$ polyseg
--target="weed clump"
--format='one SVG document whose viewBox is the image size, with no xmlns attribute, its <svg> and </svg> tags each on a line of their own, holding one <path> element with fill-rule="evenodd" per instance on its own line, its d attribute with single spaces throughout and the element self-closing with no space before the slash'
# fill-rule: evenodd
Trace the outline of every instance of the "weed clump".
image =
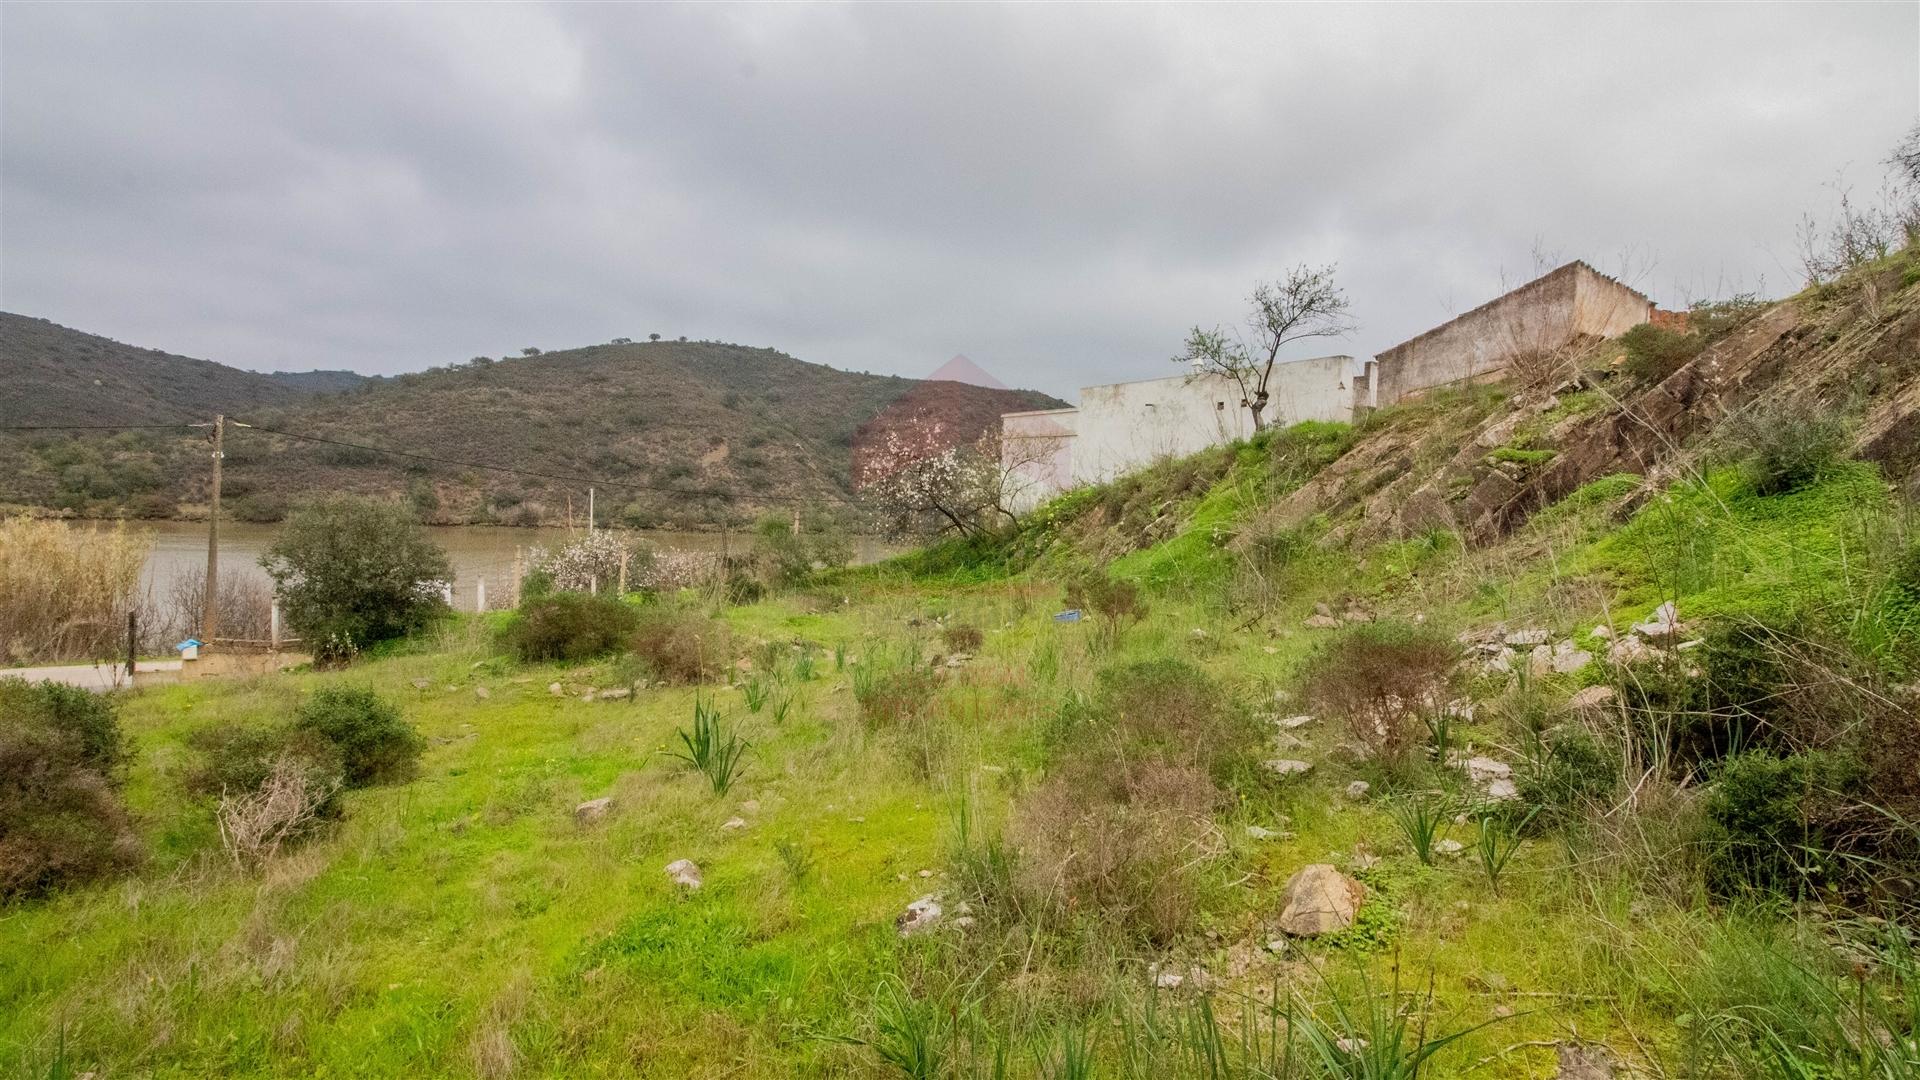
<svg viewBox="0 0 1920 1080">
<path fill-rule="evenodd" d="M 142 854 L 117 788 L 118 769 L 125 759 L 112 705 L 104 698 L 84 704 L 69 697 L 84 692 L 46 682 L 35 687 L 19 679 L 0 680 L 0 901 L 41 896 L 55 889 L 130 868 Z"/>
<path fill-rule="evenodd" d="M 1651 323 L 1643 323 L 1629 330 L 1618 339 L 1626 351 L 1623 371 L 1646 383 L 1660 383 L 1703 350 L 1706 341 L 1694 334 L 1682 333 Z"/>
<path fill-rule="evenodd" d="M 1314 710 L 1344 718 L 1355 737 L 1379 759 L 1390 765 L 1404 763 L 1428 730 L 1423 718 L 1440 712 L 1449 698 L 1459 648 L 1448 636 L 1432 628 L 1398 620 L 1385 620 L 1348 627 L 1308 658 L 1298 674 L 1302 698 Z"/>
<path fill-rule="evenodd" d="M 576 592 L 554 592 L 526 597 L 502 634 L 503 642 L 523 662 L 576 661 L 602 656 L 617 651 L 639 624 L 637 609 L 615 598 Z"/>
<path fill-rule="evenodd" d="M 1234 761 L 1258 743 L 1252 723 L 1244 714 L 1232 708 L 1218 684 L 1202 670 L 1188 662 L 1168 657 L 1107 667 L 1099 673 L 1089 706 L 1094 725 L 1104 725 L 1114 743 L 1103 751 L 1119 758 L 1144 759 L 1156 756 L 1181 764 L 1194 765 L 1223 780 Z"/>
<path fill-rule="evenodd" d="M 1805 488 L 1831 475 L 1847 455 L 1853 440 L 1853 426 L 1842 414 L 1816 403 L 1790 399 L 1756 405 L 1729 416 L 1719 429 L 1723 455 L 1737 462 L 1748 485 L 1756 493 L 1767 497 Z"/>
<path fill-rule="evenodd" d="M 947 627 L 942 632 L 942 640 L 949 652 L 966 653 L 977 653 L 984 643 L 984 634 L 978 627 L 963 624 Z"/>
<path fill-rule="evenodd" d="M 340 818 L 342 809 L 336 792 L 344 785 L 344 760 L 338 747 L 317 732 L 285 726 L 222 724 L 197 730 L 188 737 L 188 744 L 199 753 L 199 762 L 186 774 L 185 787 L 192 794 L 220 797 L 256 791 L 263 787 L 283 760 L 299 764 L 316 784 L 333 788 L 336 795 L 315 807 L 315 821 Z"/>
<path fill-rule="evenodd" d="M 916 664 L 888 672 L 877 673 L 865 668 L 857 670 L 853 690 L 863 720 L 873 729 L 896 727 L 917 716 L 931 699 L 938 686 L 938 678 L 932 670 Z"/>
</svg>

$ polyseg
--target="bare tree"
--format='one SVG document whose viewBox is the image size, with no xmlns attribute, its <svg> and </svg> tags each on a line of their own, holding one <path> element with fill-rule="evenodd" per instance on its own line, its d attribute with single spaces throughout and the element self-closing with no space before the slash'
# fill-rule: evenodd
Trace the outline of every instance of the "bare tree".
<svg viewBox="0 0 1920 1080">
<path fill-rule="evenodd" d="M 1253 309 L 1248 318 L 1248 335 L 1229 335 L 1218 328 L 1208 331 L 1196 325 L 1190 332 L 1183 353 L 1173 360 L 1193 365 L 1198 372 L 1218 375 L 1233 381 L 1241 393 L 1241 405 L 1250 411 L 1256 432 L 1265 428 L 1271 375 L 1285 346 L 1300 340 L 1345 336 L 1355 328 L 1347 297 L 1334 281 L 1336 266 L 1331 264 L 1316 268 L 1301 263 L 1290 270 L 1280 282 L 1259 282 L 1250 298 Z"/>
</svg>

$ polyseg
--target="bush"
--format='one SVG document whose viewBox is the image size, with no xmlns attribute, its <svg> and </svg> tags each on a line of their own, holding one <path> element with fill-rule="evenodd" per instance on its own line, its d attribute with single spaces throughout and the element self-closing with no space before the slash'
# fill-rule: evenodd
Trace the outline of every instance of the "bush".
<svg viewBox="0 0 1920 1080">
<path fill-rule="evenodd" d="M 915 717 L 931 700 L 938 688 L 938 677 L 931 669 L 914 664 L 894 671 L 878 674 L 856 672 L 853 690 L 863 719 L 871 728 L 893 727 Z"/>
<path fill-rule="evenodd" d="M 447 554 L 425 538 L 407 508 L 394 504 L 343 496 L 313 503 L 295 513 L 260 562 L 273 579 L 288 621 L 320 662 L 339 662 L 374 643 L 406 635 L 420 628 L 446 609 L 438 585 L 453 578 Z"/>
<path fill-rule="evenodd" d="M 1224 849 L 1211 815 L 1224 800 L 1204 769 L 1153 758 L 1115 764 L 1089 758 L 1068 762 L 1021 801 L 1009 826 L 1009 837 L 1018 855 L 1013 869 L 1014 891 L 1023 913 L 1060 927 L 1077 916 L 1159 945 L 1189 932 L 1200 905 L 1204 862 Z"/>
<path fill-rule="evenodd" d="M 222 723 L 193 732 L 187 741 L 201 759 L 186 775 L 185 786 L 190 793 L 219 797 L 260 790 L 283 759 L 297 762 L 319 781 L 332 781 L 335 792 L 345 783 L 342 750 L 316 731 L 285 725 L 238 725 Z M 338 818 L 342 809 L 337 798 L 330 798 L 318 809 L 318 818 Z"/>
<path fill-rule="evenodd" d="M 329 742 L 339 751 L 342 777 L 349 789 L 408 780 L 417 772 L 418 760 L 425 747 L 425 739 L 400 715 L 399 710 L 367 688 L 321 687 L 297 709 L 294 730 L 309 732 Z"/>
<path fill-rule="evenodd" d="M 948 651 L 959 653 L 977 653 L 984 644 L 984 634 L 978 627 L 961 624 L 945 628 L 942 632 L 942 640 Z"/>
<path fill-rule="evenodd" d="M 1847 457 L 1853 441 L 1853 426 L 1844 416 L 1815 402 L 1787 399 L 1757 404 L 1730 415 L 1720 426 L 1722 456 L 1736 460 L 1750 488 L 1760 495 L 1776 495 L 1804 488 L 1832 474 L 1835 467 Z"/>
<path fill-rule="evenodd" d="M 1387 764 L 1399 764 L 1423 739 L 1427 728 L 1423 718 L 1439 714 L 1449 699 L 1459 647 L 1446 634 L 1428 627 L 1394 619 L 1348 626 L 1305 660 L 1298 677 L 1302 698 L 1311 710 L 1344 718 L 1355 737 Z"/>
<path fill-rule="evenodd" d="M 1698 354 L 1704 348 L 1704 341 L 1696 335 L 1680 333 L 1651 323 L 1644 323 L 1634 327 L 1621 336 L 1620 341 L 1626 350 L 1625 372 L 1647 383 L 1660 383 Z"/>
<path fill-rule="evenodd" d="M 558 592 L 527 596 L 501 634 L 504 644 L 524 662 L 571 661 L 590 659 L 616 652 L 641 623 L 638 609 L 618 599 L 577 592 Z"/>
<path fill-rule="evenodd" d="M 1533 825 L 1542 828 L 1564 825 L 1605 804 L 1617 792 L 1621 777 L 1621 763 L 1617 755 L 1592 732 L 1576 724 L 1549 730 L 1541 740 L 1536 753 L 1517 771 L 1516 786 L 1519 802 Z"/>
<path fill-rule="evenodd" d="M 1216 681 L 1193 664 L 1179 659 L 1161 658 L 1105 668 L 1098 674 L 1090 706 L 1095 724 L 1105 724 L 1115 741 L 1105 749 L 1122 758 L 1141 759 L 1157 756 L 1182 765 L 1192 765 L 1224 780 L 1233 760 L 1259 741 L 1249 718 L 1231 708 Z"/>
<path fill-rule="evenodd" d="M 140 847 L 114 783 L 115 769 L 125 758 L 110 703 L 82 706 L 67 697 L 70 688 L 0 679 L 0 900 L 36 897 L 58 888 L 129 868 L 140 859 Z"/>
<path fill-rule="evenodd" d="M 688 611 L 661 606 L 642 610 L 630 641 L 631 650 L 661 681 L 680 684 L 695 684 L 719 677 L 730 654 L 730 635 L 725 624 Z"/>
<path fill-rule="evenodd" d="M 1778 757 L 1764 750 L 1734 755 L 1720 764 L 1704 805 L 1707 824 L 1706 864 L 1709 889 L 1724 897 L 1755 890 L 1798 896 L 1816 887 L 1830 875 L 1826 846 L 1817 823 L 1834 794 L 1848 785 L 1853 768 L 1843 759 L 1820 753 Z"/>
</svg>

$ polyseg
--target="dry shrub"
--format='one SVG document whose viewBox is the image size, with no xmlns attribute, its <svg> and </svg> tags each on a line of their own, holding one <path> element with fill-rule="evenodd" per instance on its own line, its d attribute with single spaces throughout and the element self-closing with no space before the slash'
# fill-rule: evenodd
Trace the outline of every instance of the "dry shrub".
<svg viewBox="0 0 1920 1080">
<path fill-rule="evenodd" d="M 657 679 L 679 684 L 696 684 L 718 678 L 731 651 L 731 639 L 725 624 L 690 611 L 663 606 L 644 609 L 630 641 L 632 652 L 651 669 Z"/>
<path fill-rule="evenodd" d="M 275 759 L 265 780 L 254 790 L 222 796 L 215 814 L 222 844 L 237 866 L 246 869 L 256 868 L 272 859 L 285 844 L 314 829 L 339 788 L 341 780 L 290 754 Z"/>
<path fill-rule="evenodd" d="M 933 698 L 938 688 L 938 676 L 929 668 L 914 665 L 874 675 L 868 678 L 857 676 L 854 688 L 856 699 L 863 719 L 869 727 L 880 728 L 898 727 L 917 717 Z"/>
<path fill-rule="evenodd" d="M 1174 762 L 1195 766 L 1221 777 L 1232 761 L 1258 743 L 1258 733 L 1245 715 L 1231 707 L 1216 682 L 1199 668 L 1183 660 L 1162 658 L 1110 667 L 1099 672 L 1092 702 L 1096 720 L 1102 722 L 1116 743 L 1105 751 L 1118 757 L 1142 759 L 1155 756 Z"/>
<path fill-rule="evenodd" d="M 127 615 L 136 605 L 140 571 L 150 548 L 150 540 L 119 525 L 111 528 L 71 527 L 62 523 L 18 517 L 0 520 L 0 658 L 16 663 L 116 656 L 124 650 Z"/>
<path fill-rule="evenodd" d="M 945 628 L 942 632 L 942 639 L 949 652 L 977 653 L 984 643 L 984 634 L 978 627 L 962 624 Z"/>
<path fill-rule="evenodd" d="M 1018 853 L 1012 880 L 1020 909 L 1031 917 L 1059 923 L 1083 916 L 1154 943 L 1169 942 L 1189 929 L 1201 901 L 1201 867 L 1223 850 L 1223 840 L 1211 817 L 1223 796 L 1203 768 L 1156 758 L 1118 763 L 1087 757 L 1058 770 L 1021 801 L 1009 826 L 1009 839 Z"/>
<path fill-rule="evenodd" d="M 1343 718 L 1356 738 L 1383 762 L 1400 763 L 1424 739 L 1424 718 L 1438 712 L 1449 699 L 1459 650 L 1455 642 L 1437 630 L 1396 619 L 1350 626 L 1307 658 L 1299 674 L 1301 696 L 1311 710 Z"/>
<path fill-rule="evenodd" d="M 193 565 L 172 577 L 162 598 L 149 600 L 141 613 L 142 639 L 156 648 L 170 648 L 174 641 L 199 636 L 203 625 L 202 614 L 205 602 L 205 568 Z M 265 579 L 247 574 L 229 571 L 221 574 L 216 602 L 220 637 L 265 641 L 271 634 L 272 588 Z"/>
</svg>

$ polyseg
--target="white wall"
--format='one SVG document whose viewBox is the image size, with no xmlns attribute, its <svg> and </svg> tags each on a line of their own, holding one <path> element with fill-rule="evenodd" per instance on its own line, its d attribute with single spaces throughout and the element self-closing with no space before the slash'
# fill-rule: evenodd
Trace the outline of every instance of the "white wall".
<svg viewBox="0 0 1920 1080">
<path fill-rule="evenodd" d="M 1024 514 L 1072 485 L 1072 456 L 1076 437 L 1077 409 L 1057 409 L 1005 414 L 1001 417 L 1001 452 L 1003 466 L 1007 471 L 1009 508 L 1018 514 Z"/>
</svg>

